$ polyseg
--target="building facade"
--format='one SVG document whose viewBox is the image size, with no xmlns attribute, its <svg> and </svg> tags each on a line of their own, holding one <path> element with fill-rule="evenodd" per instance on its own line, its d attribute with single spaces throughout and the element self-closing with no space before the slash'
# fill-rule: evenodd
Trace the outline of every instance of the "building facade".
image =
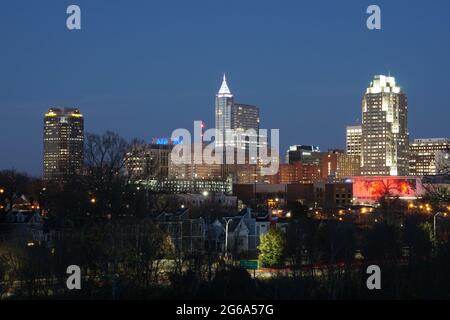
<svg viewBox="0 0 450 320">
<path fill-rule="evenodd" d="M 310 145 L 294 145 L 290 146 L 286 154 L 286 163 L 292 164 L 296 162 L 301 162 L 307 164 L 320 164 L 320 159 L 322 155 L 320 151 L 319 147 Z"/>
<path fill-rule="evenodd" d="M 362 129 L 361 125 L 357 125 L 359 126 L 348 126 L 346 129 L 346 153 L 349 155 L 355 155 L 360 156 L 362 152 L 361 140 L 362 134 Z"/>
<path fill-rule="evenodd" d="M 72 108 L 50 108 L 44 117 L 43 139 L 44 143 L 43 166 L 43 176 L 45 181 L 65 182 L 76 174 L 82 174 L 84 158 L 84 120 L 83 116 L 78 109 Z"/>
<path fill-rule="evenodd" d="M 152 179 L 150 180 L 145 180 L 139 181 L 139 185 L 148 190 L 153 192 L 171 194 L 198 193 L 202 193 L 206 192 L 211 193 L 220 193 L 228 195 L 232 193 L 233 184 L 231 180 L 213 179 L 168 179 L 160 180 Z"/>
<path fill-rule="evenodd" d="M 321 180 L 321 167 L 319 164 L 311 163 L 295 162 L 292 164 L 280 164 L 279 167 L 278 173 L 272 176 L 267 177 L 268 182 L 272 184 L 297 184 L 299 183 L 304 184 L 313 183 Z"/>
<path fill-rule="evenodd" d="M 168 175 L 170 179 L 177 179 L 184 180 L 189 179 L 193 180 L 212 179 L 222 179 L 222 165 L 218 163 L 207 163 L 204 161 L 199 162 L 195 160 L 192 156 L 189 161 L 185 163 L 177 163 L 171 160 L 171 154 L 169 154 L 169 162 Z M 206 143 L 191 143 L 191 154 L 193 155 L 197 149 L 202 151 L 202 155 L 207 145 Z"/>
<path fill-rule="evenodd" d="M 341 180 L 348 177 L 357 176 L 361 174 L 360 157 L 359 155 L 352 155 L 344 153 L 344 151 L 340 150 L 332 150 L 322 156 L 321 163 L 321 177 L 330 181 Z"/>
<path fill-rule="evenodd" d="M 443 170 L 439 168 L 441 163 L 440 159 L 442 154 L 450 153 L 450 140 L 446 138 L 433 138 L 429 139 L 415 139 L 413 143 L 410 144 L 410 174 L 420 176 L 431 176 L 439 174 Z"/>
<path fill-rule="evenodd" d="M 407 124 L 407 98 L 398 85 L 394 77 L 379 75 L 376 76 L 367 89 L 362 101 L 362 137 L 361 144 L 362 148 L 361 167 L 362 175 L 375 175 L 388 176 L 409 175 L 409 136 Z"/>
<path fill-rule="evenodd" d="M 126 168 L 129 176 L 132 180 L 151 179 L 165 179 L 169 177 L 169 160 L 171 151 L 174 145 L 170 143 L 153 143 L 151 144 L 145 144 L 133 147 L 127 154 L 126 161 Z"/>
<path fill-rule="evenodd" d="M 234 103 L 231 110 L 231 129 L 239 129 L 246 130 L 253 129 L 258 132 L 260 124 L 260 120 L 259 109 L 257 106 L 245 104 Z"/>
</svg>

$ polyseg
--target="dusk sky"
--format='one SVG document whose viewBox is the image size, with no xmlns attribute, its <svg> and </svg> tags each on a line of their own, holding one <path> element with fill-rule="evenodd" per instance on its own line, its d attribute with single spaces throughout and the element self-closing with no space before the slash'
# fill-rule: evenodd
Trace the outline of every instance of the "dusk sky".
<svg viewBox="0 0 450 320">
<path fill-rule="evenodd" d="M 214 100 L 225 71 L 236 102 L 259 105 L 263 129 L 280 128 L 281 153 L 291 144 L 316 144 L 323 150 L 345 147 L 345 127 L 361 119 L 361 97 L 375 74 L 392 74 L 409 98 L 409 130 L 411 138 L 450 137 L 450 98 L 450 0 L 419 1 L 403 0 L 375 1 L 353 0 L 278 1 L 208 0 L 131 0 L 43 0 L 37 1 L 11 0 L 0 2 L 0 169 L 15 169 L 37 175 L 42 175 L 42 137 L 43 115 L 51 106 L 78 107 L 85 116 L 85 132 L 115 131 L 127 138 L 135 137 L 149 141 L 154 137 L 169 136 L 175 128 L 186 128 L 192 131 L 194 120 L 205 120 L 207 127 L 214 127 Z M 69 31 L 66 27 L 66 8 L 71 4 L 80 5 L 82 12 L 82 31 Z M 382 30 L 371 31 L 366 28 L 366 8 L 372 4 L 380 5 L 382 12 Z"/>
</svg>

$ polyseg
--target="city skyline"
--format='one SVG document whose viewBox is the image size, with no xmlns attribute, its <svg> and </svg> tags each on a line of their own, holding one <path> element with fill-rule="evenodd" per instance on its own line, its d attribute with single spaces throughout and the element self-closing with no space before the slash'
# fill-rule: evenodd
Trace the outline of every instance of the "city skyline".
<svg viewBox="0 0 450 320">
<path fill-rule="evenodd" d="M 2 121 L 0 143 L 5 151 L 0 160 L 0 169 L 12 168 L 41 176 L 42 155 L 41 117 L 49 107 L 75 107 L 82 111 L 86 119 L 86 132 L 116 131 L 128 139 L 136 137 L 149 141 L 156 136 L 168 136 L 174 128 L 191 127 L 192 120 L 204 120 L 208 128 L 214 124 L 214 98 L 220 78 L 225 71 L 233 93 L 242 101 L 254 104 L 261 109 L 261 128 L 280 128 L 281 151 L 294 144 L 318 144 L 322 150 L 345 147 L 345 127 L 360 122 L 360 100 L 373 75 L 390 73 L 396 77 L 408 96 L 410 139 L 450 136 L 445 120 L 448 116 L 445 75 L 450 71 L 450 45 L 443 41 L 449 32 L 443 18 L 449 4 L 443 0 L 428 8 L 412 2 L 401 1 L 391 4 L 385 1 L 379 2 L 383 12 L 383 30 L 374 32 L 365 29 L 365 3 L 336 4 L 325 1 L 311 5 L 290 4 L 270 12 L 271 4 L 263 1 L 258 9 L 252 4 L 239 4 L 230 0 L 230 11 L 217 13 L 231 22 L 223 25 L 211 18 L 211 12 L 217 12 L 215 3 L 195 11 L 182 4 L 172 11 L 164 4 L 157 4 L 158 15 L 155 21 L 148 4 L 139 4 L 133 10 L 116 4 L 107 7 L 105 2 L 90 3 L 79 1 L 87 22 L 79 33 L 69 33 L 58 22 L 64 20 L 64 4 L 42 8 L 37 4 L 9 3 L 0 20 L 1 30 L 6 31 L 4 56 L 0 63 L 5 72 L 0 76 Z M 222 52 L 214 38 L 229 36 L 238 50 Z M 204 19 L 196 24 L 181 14 L 186 11 Z M 391 48 L 388 55 L 369 49 L 378 46 Z M 24 8 L 37 13 L 30 18 L 21 14 Z M 112 25 L 110 19 L 126 19 L 124 24 Z M 144 19 L 139 11 L 150 12 L 150 18 Z M 183 55 L 178 49 L 187 47 L 188 55 Z M 247 24 L 235 24 L 244 17 Z M 422 23 L 416 24 L 410 21 L 419 18 Z M 128 38 L 129 32 L 136 32 L 134 37 Z M 202 27 L 211 23 L 209 31 Z M 100 37 L 101 48 L 95 44 Z M 329 29 L 330 23 L 339 26 Z M 186 29 L 179 28 L 184 21 Z M 62 7 L 63 17 L 58 16 Z"/>
<path fill-rule="evenodd" d="M 344 140 L 344 147 L 342 147 L 342 141 L 339 146 L 333 146 L 326 148 L 322 148 L 322 152 L 327 150 L 330 151 L 341 148 L 342 150 L 347 149 L 348 153 L 348 133 L 349 128 L 361 127 L 361 125 L 357 123 L 353 124 L 353 125 L 345 127 L 347 137 Z M 224 89 L 228 90 L 230 97 L 233 97 L 227 85 L 226 79 L 226 75 L 224 73 L 221 86 L 218 94 L 220 97 L 220 92 L 223 91 L 224 85 L 226 88 Z M 50 110 L 59 108 L 71 110 L 79 110 L 76 108 L 61 107 L 53 107 L 48 110 Z M 150 143 L 151 141 L 156 139 L 154 136 L 150 139 L 145 140 L 146 143 Z M 239 106 L 243 105 L 235 102 L 234 101 L 233 105 Z M 382 77 L 386 77 L 383 75 L 376 75 L 373 77 Z M 280 159 L 282 158 L 282 154 L 283 150 L 280 150 Z M 33 174 L 36 176 L 42 176 L 42 174 Z M 281 140 L 280 145 L 285 145 Z M 47 117 L 48 113 L 47 111 L 44 116 Z M 422 138 L 423 139 L 430 139 L 431 137 Z M 411 138 L 409 142 L 414 142 Z M 169 134 L 165 135 L 169 138 Z M 45 155 L 44 147 L 43 149 L 44 155 Z M 392 79 L 396 79 L 393 76 Z M 44 173 L 44 179 L 45 177 L 45 171 Z M 436 138 L 431 138 L 432 139 L 438 139 Z M 249 107 L 254 107 L 253 105 Z M 163 134 L 159 136 L 164 136 Z M 372 82 L 369 84 L 372 85 Z M 321 148 L 319 145 L 318 148 Z M 26 170 L 25 172 L 29 173 Z M 217 100 L 217 95 L 216 98 Z M 15 169 L 17 168 L 12 168 Z"/>
<path fill-rule="evenodd" d="M 261 0 L 196 1 L 18 0 L 3 3 L 0 13 L 0 193 L 0 304 L 19 301 L 146 301 L 157 306 L 146 313 L 204 318 L 225 316 L 286 318 L 311 301 L 424 301 L 450 300 L 450 184 L 450 103 L 448 96 L 450 58 L 450 0 L 345 0 L 287 1 Z M 334 303 L 330 310 L 341 308 Z"/>
</svg>

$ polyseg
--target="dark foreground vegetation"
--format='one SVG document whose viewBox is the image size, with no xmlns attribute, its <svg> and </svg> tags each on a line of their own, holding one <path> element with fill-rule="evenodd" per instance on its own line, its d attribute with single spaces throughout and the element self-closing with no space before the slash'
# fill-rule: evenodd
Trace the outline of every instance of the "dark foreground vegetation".
<svg viewBox="0 0 450 320">
<path fill-rule="evenodd" d="M 252 272 L 240 268 L 237 260 L 225 260 L 215 252 L 177 252 L 168 236 L 150 221 L 129 219 L 118 222 L 100 221 L 85 226 L 79 230 L 68 230 L 57 233 L 53 245 L 37 244 L 26 246 L 11 244 L 0 244 L 0 296 L 4 299 L 182 299 L 188 298 L 193 299 L 450 299 L 450 247 L 448 241 L 434 244 L 421 229 L 399 231 L 383 222 L 364 231 L 361 239 L 357 240 L 352 224 L 322 223 L 306 220 L 297 222 L 297 227 L 304 228 L 305 232 L 297 239 L 288 233 L 286 237 L 293 237 L 283 249 L 282 260 L 277 268 L 257 270 L 255 279 Z M 382 290 L 368 290 L 366 269 L 369 264 L 378 264 L 382 271 Z M 82 270 L 82 289 L 69 291 L 65 283 L 69 275 L 66 272 L 68 265 L 79 265 Z M 364 249 L 359 254 L 365 258 L 355 258 L 353 242 Z M 410 249 L 407 255 L 403 253 L 405 245 Z"/>
</svg>

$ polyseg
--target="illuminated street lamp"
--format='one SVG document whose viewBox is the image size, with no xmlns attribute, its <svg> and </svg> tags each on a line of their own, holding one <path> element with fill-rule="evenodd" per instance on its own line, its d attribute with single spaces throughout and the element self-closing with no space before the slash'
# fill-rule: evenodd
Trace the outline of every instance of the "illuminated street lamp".
<svg viewBox="0 0 450 320">
<path fill-rule="evenodd" d="M 5 189 L 1 188 L 0 189 L 0 194 L 4 194 L 5 193 Z"/>
<path fill-rule="evenodd" d="M 209 193 L 208 191 L 203 191 L 203 193 L 202 193 L 204 197 L 206 197 L 210 194 Z"/>
<path fill-rule="evenodd" d="M 90 199 L 91 204 L 96 204 L 97 201 L 96 198 L 94 198 L 94 197 Z"/>
</svg>

